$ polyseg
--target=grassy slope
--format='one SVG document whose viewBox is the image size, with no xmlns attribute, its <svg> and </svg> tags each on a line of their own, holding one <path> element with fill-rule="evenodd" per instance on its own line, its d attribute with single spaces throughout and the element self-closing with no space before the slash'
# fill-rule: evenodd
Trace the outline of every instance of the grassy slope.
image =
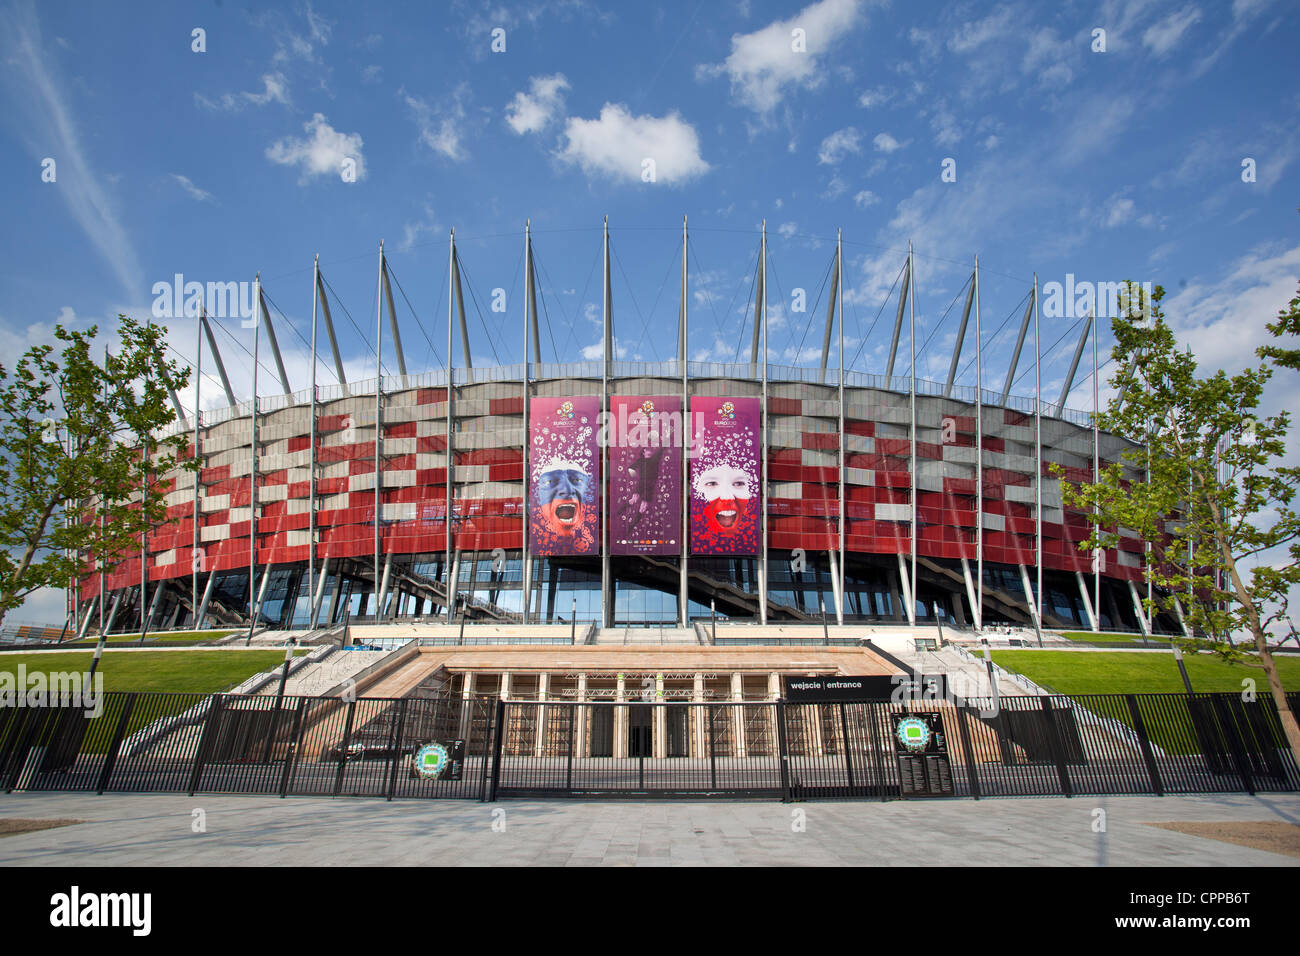
<svg viewBox="0 0 1300 956">
<path fill-rule="evenodd" d="M 1184 688 L 1173 654 L 1016 650 L 994 650 L 993 655 L 995 663 L 1066 694 L 1105 693 L 1183 692 Z M 1254 678 L 1257 696 L 1267 695 L 1267 686 L 1262 669 L 1241 664 L 1230 665 L 1206 655 L 1185 655 L 1185 662 L 1194 691 L 1241 692 L 1243 679 Z M 1279 656 L 1275 658 L 1285 688 L 1300 691 L 1300 658 Z"/>
<path fill-rule="evenodd" d="M 104 675 L 104 689 L 109 691 L 196 692 L 209 693 L 217 691 L 282 662 L 284 658 L 283 650 L 174 651 L 118 653 L 107 649 L 97 670 Z M 19 664 L 26 664 L 26 672 L 87 672 L 93 654 L 83 653 L 0 653 L 0 670 L 16 674 Z"/>
</svg>

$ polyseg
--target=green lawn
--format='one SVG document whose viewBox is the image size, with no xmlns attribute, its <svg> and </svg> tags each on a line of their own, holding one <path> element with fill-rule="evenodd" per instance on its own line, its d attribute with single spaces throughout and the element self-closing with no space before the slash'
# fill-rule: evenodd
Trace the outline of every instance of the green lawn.
<svg viewBox="0 0 1300 956">
<path fill-rule="evenodd" d="M 1061 632 L 1061 636 L 1071 641 L 1088 644 L 1143 644 L 1143 638 L 1141 634 L 1096 633 L 1090 631 L 1074 631 L 1070 632 Z M 1167 644 L 1169 642 L 1156 638 L 1149 638 L 1150 645 L 1156 647 Z"/>
<path fill-rule="evenodd" d="M 1110 693 L 1185 692 L 1173 653 L 1095 652 L 1019 650 L 994 650 L 992 659 L 1000 666 L 1023 674 L 1034 681 L 1066 694 Z M 1244 664 L 1228 664 L 1205 654 L 1185 654 L 1184 659 L 1193 688 L 1196 692 L 1241 692 L 1244 678 L 1255 679 L 1257 696 L 1269 693 L 1262 669 Z M 1300 657 L 1277 655 L 1275 659 L 1285 687 L 1289 690 L 1300 690 Z"/>
<path fill-rule="evenodd" d="M 1013 650 L 992 652 L 996 664 L 1023 674 L 1041 685 L 1068 695 L 1185 692 L 1173 653 L 1095 652 Z M 1146 729 L 1153 742 L 1167 752 L 1185 754 L 1201 752 L 1201 746 L 1185 698 L 1154 698 L 1144 703 Z M 1253 678 L 1257 699 L 1269 701 L 1269 691 L 1262 669 L 1244 664 L 1229 664 L 1205 654 L 1185 654 L 1184 659 L 1194 692 L 1242 692 L 1242 679 Z M 1126 703 L 1112 698 L 1088 700 L 1082 701 L 1099 715 L 1133 726 Z M 1275 656 L 1284 687 L 1290 690 L 1300 689 L 1300 658 Z M 1213 706 L 1201 706 L 1206 715 L 1219 713 Z M 1218 718 L 1207 716 L 1212 727 Z"/>
<path fill-rule="evenodd" d="M 156 645 L 171 646 L 187 646 L 205 643 L 233 634 L 232 630 L 210 630 L 212 631 L 149 632 L 146 636 L 144 646 Z M 111 647 L 116 645 L 125 646 L 139 645 L 140 638 L 138 634 L 110 635 L 107 640 L 107 645 Z M 60 647 L 95 647 L 99 641 L 96 637 L 79 641 L 65 641 Z"/>
<path fill-rule="evenodd" d="M 106 650 L 97 670 L 104 675 L 104 689 L 108 691 L 181 692 L 213 693 L 274 666 L 284 660 L 284 650 L 143 651 L 135 652 L 118 652 Z M 93 654 L 83 653 L 0 653 L 0 670 L 16 674 L 19 664 L 26 665 L 26 672 L 87 672 Z"/>
</svg>

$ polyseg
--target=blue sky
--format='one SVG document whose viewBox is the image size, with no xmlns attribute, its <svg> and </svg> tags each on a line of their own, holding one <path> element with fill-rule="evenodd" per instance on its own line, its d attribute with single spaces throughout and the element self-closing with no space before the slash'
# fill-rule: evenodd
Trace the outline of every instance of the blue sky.
<svg viewBox="0 0 1300 956">
<path fill-rule="evenodd" d="M 691 355 L 726 361 L 736 356 L 762 221 L 768 222 L 772 362 L 816 364 L 835 229 L 845 230 L 846 352 L 851 368 L 879 373 L 889 346 L 891 304 L 873 326 L 912 240 L 916 250 L 919 374 L 936 379 L 946 373 L 960 305 L 952 305 L 979 254 L 989 387 L 997 387 L 1015 329 L 993 336 L 1039 273 L 1040 282 L 1138 280 L 1164 284 L 1173 325 L 1202 359 L 1234 369 L 1247 363 L 1300 275 L 1300 91 L 1293 70 L 1300 11 L 1281 0 L 918 4 L 833 0 L 811 3 L 720 2 L 641 5 L 554 0 L 515 4 L 354 4 L 316 0 L 251 11 L 236 3 L 0 5 L 0 183 L 7 215 L 0 278 L 0 355 L 46 340 L 54 322 L 109 325 L 118 311 L 148 315 L 157 281 L 247 281 L 261 271 L 294 388 L 307 386 L 312 256 L 361 330 L 372 334 L 379 239 L 412 308 L 399 300 L 408 364 L 414 372 L 445 361 L 447 231 L 454 226 L 470 287 L 474 363 L 517 362 L 522 355 L 522 225 L 531 216 L 544 298 L 543 359 L 576 360 L 599 343 L 600 219 L 610 216 L 618 354 L 648 360 L 673 356 L 681 216 L 691 224 Z M 1080 325 L 1071 317 L 1043 319 L 1043 392 L 1055 399 Z M 240 398 L 249 394 L 245 331 L 232 321 L 218 338 Z M 368 345 L 336 307 L 350 377 L 374 375 Z M 195 355 L 193 322 L 176 321 L 170 335 L 178 355 Z M 1300 389 L 1288 379 L 1276 399 L 1295 408 Z M 506 312 L 489 310 L 494 288 L 506 289 Z M 1090 385 L 1084 380 L 1070 404 L 1090 407 Z M 805 289 L 809 312 L 792 312 L 794 289 Z M 55 182 L 41 181 L 44 159 L 55 160 Z M 277 392 L 272 374 L 262 371 L 259 392 Z M 655 160 L 655 182 L 642 182 L 644 159 Z M 225 404 L 205 380 L 204 405 Z M 355 182 L 339 174 L 344 159 L 355 162 Z M 494 29 L 504 30 L 505 52 L 493 52 Z M 955 182 L 941 180 L 945 159 L 955 163 Z"/>
</svg>

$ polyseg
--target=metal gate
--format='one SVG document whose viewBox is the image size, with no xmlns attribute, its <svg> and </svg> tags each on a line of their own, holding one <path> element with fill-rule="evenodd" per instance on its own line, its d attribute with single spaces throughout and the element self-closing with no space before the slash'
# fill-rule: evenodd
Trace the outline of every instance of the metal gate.
<svg viewBox="0 0 1300 956">
<path fill-rule="evenodd" d="M 108 692 L 89 710 L 67 704 L 0 707 L 0 791 L 165 792 L 488 799 L 521 796 L 606 797 L 763 797 L 786 800 L 829 798 L 886 799 L 917 794 L 911 763 L 899 755 L 897 729 L 908 717 L 923 718 L 943 742 L 941 794 L 955 796 L 1174 794 L 1300 790 L 1300 776 L 1270 699 L 1246 701 L 1233 694 L 1084 695 L 896 702 L 646 702 L 502 701 L 492 698 L 364 699 Z M 417 755 L 440 752 L 433 774 Z"/>
</svg>

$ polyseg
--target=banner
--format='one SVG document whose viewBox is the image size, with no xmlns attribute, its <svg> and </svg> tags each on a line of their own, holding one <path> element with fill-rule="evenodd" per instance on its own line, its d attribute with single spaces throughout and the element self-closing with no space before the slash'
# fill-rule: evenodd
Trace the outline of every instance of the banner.
<svg viewBox="0 0 1300 956">
<path fill-rule="evenodd" d="M 595 396 L 572 397 L 534 397 L 530 399 L 530 422 L 528 510 L 530 551 L 535 555 L 596 555 L 600 552 L 599 518 L 600 458 L 596 433 L 601 400 Z"/>
<path fill-rule="evenodd" d="M 612 555 L 675 555 L 680 553 L 681 540 L 682 446 L 683 425 L 680 396 L 611 396 L 607 438 L 609 453 L 609 544 Z"/>
<path fill-rule="evenodd" d="M 760 534 L 761 458 L 760 399 L 751 397 L 729 398 L 692 395 L 691 410 L 695 433 L 690 468 L 691 489 L 690 504 L 691 551 L 699 555 L 758 555 Z"/>
</svg>

